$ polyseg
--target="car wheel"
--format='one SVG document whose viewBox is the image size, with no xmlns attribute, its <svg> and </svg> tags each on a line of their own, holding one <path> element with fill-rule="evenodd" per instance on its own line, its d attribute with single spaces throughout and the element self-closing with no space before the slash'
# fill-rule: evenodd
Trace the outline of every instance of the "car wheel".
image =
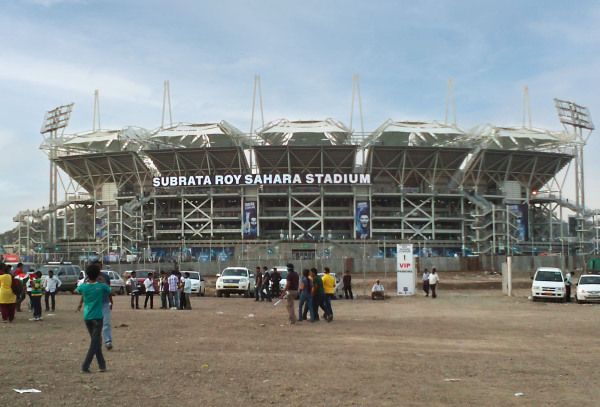
<svg viewBox="0 0 600 407">
<path fill-rule="evenodd" d="M 122 287 L 120 287 L 118 293 L 118 295 L 123 295 L 124 293 L 124 288 Z"/>
<path fill-rule="evenodd" d="M 250 298 L 254 298 L 255 297 L 254 292 L 254 290 L 249 290 L 249 294 Z"/>
<path fill-rule="evenodd" d="M 224 297 L 229 298 L 230 297 L 230 293 L 228 292 L 227 292 L 223 294 L 226 296 Z"/>
<path fill-rule="evenodd" d="M 581 304 L 582 302 L 576 295 L 576 303 Z"/>
<path fill-rule="evenodd" d="M 566 303 L 566 297 L 562 297 L 561 299 L 560 297 L 560 302 L 562 303 Z"/>
<path fill-rule="evenodd" d="M 217 291 L 217 297 L 220 298 L 224 295 L 223 294 L 222 291 Z"/>
<path fill-rule="evenodd" d="M 534 296 L 532 296 L 532 302 L 537 302 L 538 300 L 538 298 Z"/>
<path fill-rule="evenodd" d="M 205 295 L 205 291 L 202 291 L 199 295 L 203 297 Z"/>
</svg>

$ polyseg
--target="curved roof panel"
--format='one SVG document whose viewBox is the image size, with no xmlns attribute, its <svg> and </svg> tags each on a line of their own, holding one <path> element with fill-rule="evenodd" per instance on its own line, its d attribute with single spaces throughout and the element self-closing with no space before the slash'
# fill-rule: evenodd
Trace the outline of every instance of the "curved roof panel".
<svg viewBox="0 0 600 407">
<path fill-rule="evenodd" d="M 257 130 L 257 134 L 267 145 L 288 145 L 311 146 L 344 145 L 350 138 L 352 131 L 340 122 L 336 122 L 331 119 L 327 119 L 322 121 L 296 121 L 292 122 L 282 118 L 281 120 L 272 122 Z"/>
</svg>

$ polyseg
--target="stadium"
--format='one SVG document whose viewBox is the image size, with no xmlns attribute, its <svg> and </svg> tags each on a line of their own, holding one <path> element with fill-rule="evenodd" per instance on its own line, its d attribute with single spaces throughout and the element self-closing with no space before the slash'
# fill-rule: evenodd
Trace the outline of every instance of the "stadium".
<svg viewBox="0 0 600 407">
<path fill-rule="evenodd" d="M 583 186 L 583 130 L 593 130 L 588 110 L 570 102 L 555 101 L 566 131 L 556 132 L 523 126 L 513 128 L 484 125 L 469 129 L 438 121 L 414 122 L 388 120 L 372 132 L 357 132 L 336 120 L 273 121 L 247 134 L 225 121 L 203 124 L 175 123 L 152 130 L 136 127 L 65 134 L 73 105 L 62 106 L 47 113 L 41 133 L 45 138 L 40 148 L 47 153 L 50 163 L 50 203 L 43 208 L 19 212 L 14 218 L 17 228 L 2 235 L 3 251 L 31 261 L 102 258 L 110 262 L 241 261 L 245 259 L 297 259 L 330 262 L 337 258 L 345 269 L 365 258 L 394 258 L 396 244 L 412 243 L 415 255 L 421 258 L 468 257 L 490 258 L 509 255 L 552 256 L 588 255 L 597 251 L 597 213 L 585 208 Z M 570 202 L 561 192 L 569 166 L 574 166 L 577 189 L 576 202 Z"/>
</svg>

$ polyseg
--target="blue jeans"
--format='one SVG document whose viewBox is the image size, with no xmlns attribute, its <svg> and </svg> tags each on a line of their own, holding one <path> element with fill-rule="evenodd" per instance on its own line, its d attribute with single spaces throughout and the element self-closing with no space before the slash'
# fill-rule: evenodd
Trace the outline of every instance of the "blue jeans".
<svg viewBox="0 0 600 407">
<path fill-rule="evenodd" d="M 178 291 L 169 291 L 169 300 L 172 306 L 173 307 L 180 308 L 179 293 Z"/>
<path fill-rule="evenodd" d="M 307 302 L 309 311 L 310 311 L 311 321 L 315 321 L 314 309 L 313 308 L 312 301 L 313 299 L 311 294 L 305 294 L 303 291 L 300 296 L 299 305 L 299 321 L 302 321 L 303 316 L 302 315 L 302 309 L 305 302 Z"/>
<path fill-rule="evenodd" d="M 103 322 L 103 319 L 93 319 L 91 320 L 85 320 L 86 327 L 90 335 L 91 340 L 90 345 L 86 357 L 82 366 L 83 371 L 89 370 L 92 360 L 95 355 L 100 369 L 106 369 L 106 363 L 102 353 L 102 341 L 101 334 Z"/>
<path fill-rule="evenodd" d="M 328 317 L 329 316 L 333 316 L 333 313 L 331 305 L 331 300 L 334 294 L 328 294 L 326 293 L 324 297 L 324 301 L 325 311 Z"/>
<path fill-rule="evenodd" d="M 160 293 L 161 303 L 161 307 L 162 309 L 166 309 L 167 307 L 167 292 L 163 292 L 165 291 L 161 292 Z"/>
<path fill-rule="evenodd" d="M 112 344 L 112 334 L 111 319 L 111 315 L 112 311 L 110 306 L 110 302 L 105 302 L 107 303 L 103 303 L 103 317 L 104 315 L 103 321 L 102 332 L 104 336 L 104 344 Z"/>
</svg>

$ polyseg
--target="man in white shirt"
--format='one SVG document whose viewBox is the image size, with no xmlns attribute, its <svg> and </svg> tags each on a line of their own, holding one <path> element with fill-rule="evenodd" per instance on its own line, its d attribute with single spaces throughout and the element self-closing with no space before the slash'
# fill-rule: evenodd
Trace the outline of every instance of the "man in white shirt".
<svg viewBox="0 0 600 407">
<path fill-rule="evenodd" d="M 384 298 L 384 287 L 380 284 L 380 280 L 377 280 L 375 284 L 373 285 L 372 290 L 372 299 L 375 300 L 383 300 Z"/>
<path fill-rule="evenodd" d="M 43 288 L 45 292 L 45 303 L 46 311 L 50 311 L 49 304 L 49 297 L 51 297 L 52 311 L 55 312 L 55 297 L 57 290 L 63 283 L 54 275 L 52 269 L 48 273 L 48 277 L 43 280 Z"/>
<path fill-rule="evenodd" d="M 188 310 L 192 310 L 191 306 L 190 297 L 192 290 L 192 286 L 189 272 L 185 272 L 184 275 L 185 277 L 184 282 L 184 286 L 183 291 L 185 299 L 185 309 Z"/>
<path fill-rule="evenodd" d="M 150 309 L 153 309 L 153 297 L 155 292 L 154 281 L 154 277 L 153 272 L 149 272 L 146 279 L 144 280 L 144 284 L 146 291 L 146 296 L 144 304 L 144 309 L 148 308 L 147 307 L 148 301 L 150 298 Z"/>
<path fill-rule="evenodd" d="M 574 272 L 570 272 L 572 273 L 566 273 L 566 276 L 564 281 L 565 283 L 566 293 L 565 297 L 567 302 L 571 302 L 571 294 L 572 278 L 572 274 L 574 277 Z"/>
<path fill-rule="evenodd" d="M 436 286 L 438 281 L 439 283 L 439 277 L 436 271 L 436 268 L 433 268 L 429 276 L 429 285 L 432 295 L 433 300 L 437 297 L 436 291 Z"/>
</svg>

